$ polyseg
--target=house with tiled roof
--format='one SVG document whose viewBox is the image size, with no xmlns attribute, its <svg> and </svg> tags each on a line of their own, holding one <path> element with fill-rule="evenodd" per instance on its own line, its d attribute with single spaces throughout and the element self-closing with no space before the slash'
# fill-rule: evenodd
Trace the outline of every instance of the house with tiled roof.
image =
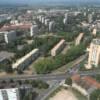
<svg viewBox="0 0 100 100">
<path fill-rule="evenodd" d="M 89 76 L 82 76 L 78 75 L 74 75 L 72 76 L 72 80 L 73 84 L 72 82 L 72 87 L 78 90 L 79 91 L 85 96 L 89 99 L 90 94 L 95 90 L 98 89 L 100 89 L 100 83 L 96 81 L 96 80 Z"/>
</svg>

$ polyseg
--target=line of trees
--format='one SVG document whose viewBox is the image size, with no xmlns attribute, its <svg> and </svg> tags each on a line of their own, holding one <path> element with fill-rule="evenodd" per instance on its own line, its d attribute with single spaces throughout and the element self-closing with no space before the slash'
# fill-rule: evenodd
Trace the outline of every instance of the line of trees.
<svg viewBox="0 0 100 100">
<path fill-rule="evenodd" d="M 22 49 L 21 50 L 17 50 L 17 48 L 15 47 L 17 47 L 15 43 L 11 44 L 10 43 L 9 49 L 12 50 L 13 49 L 15 53 L 15 57 L 11 59 L 14 61 L 16 61 L 16 59 L 23 57 L 25 55 L 35 48 L 37 48 L 41 49 L 41 50 L 45 56 L 46 52 L 47 54 L 49 50 L 59 41 L 61 40 L 58 38 L 50 37 L 46 37 L 48 38 L 34 38 L 33 42 L 31 43 L 33 44 L 28 45 L 30 44 L 24 44 Z M 19 43 L 18 41 L 17 44 Z"/>
<path fill-rule="evenodd" d="M 70 62 L 71 61 L 72 61 L 78 57 L 84 54 L 85 52 L 85 46 L 83 44 L 79 44 L 81 45 L 70 47 L 72 48 L 68 50 L 65 55 L 62 54 L 58 55 L 54 58 L 50 57 L 52 58 L 45 58 L 41 60 L 40 60 L 36 63 L 35 64 L 33 67 L 35 67 L 37 73 L 40 74 L 45 74 L 51 72 L 51 71 L 56 69 Z"/>
</svg>

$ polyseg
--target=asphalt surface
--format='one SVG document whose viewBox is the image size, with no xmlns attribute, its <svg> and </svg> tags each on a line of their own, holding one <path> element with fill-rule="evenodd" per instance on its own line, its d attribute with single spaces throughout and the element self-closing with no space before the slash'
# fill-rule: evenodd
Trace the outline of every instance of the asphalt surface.
<svg viewBox="0 0 100 100">
<path fill-rule="evenodd" d="M 63 80 L 67 78 L 68 77 L 70 77 L 74 74 L 80 74 L 81 76 L 92 75 L 92 76 L 99 75 L 100 74 L 100 70 L 94 70 L 92 71 L 80 71 L 75 73 L 71 72 L 72 73 L 68 72 L 67 72 L 63 74 L 55 74 L 57 75 L 53 74 L 48 74 L 42 75 L 44 74 L 40 75 L 20 75 L 12 76 L 0 77 L 0 81 L 5 80 L 11 80 L 9 79 L 18 80 L 37 80 L 35 79 L 43 80 L 47 80 L 45 81 L 52 80 Z"/>
</svg>

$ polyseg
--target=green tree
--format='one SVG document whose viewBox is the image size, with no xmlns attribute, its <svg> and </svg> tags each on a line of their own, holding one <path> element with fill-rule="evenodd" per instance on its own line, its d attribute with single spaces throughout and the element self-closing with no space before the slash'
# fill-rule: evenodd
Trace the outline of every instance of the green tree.
<svg viewBox="0 0 100 100">
<path fill-rule="evenodd" d="M 65 84 L 70 85 L 72 85 L 72 80 L 70 77 L 66 78 L 65 83 Z"/>
</svg>

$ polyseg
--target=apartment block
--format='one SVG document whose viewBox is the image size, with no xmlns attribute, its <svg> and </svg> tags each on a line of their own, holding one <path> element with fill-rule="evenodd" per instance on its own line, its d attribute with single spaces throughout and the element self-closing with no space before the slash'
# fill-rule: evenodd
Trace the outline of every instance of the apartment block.
<svg viewBox="0 0 100 100">
<path fill-rule="evenodd" d="M 51 56 L 55 57 L 53 56 L 55 56 L 64 48 L 65 44 L 65 40 L 63 38 L 51 51 Z"/>
<path fill-rule="evenodd" d="M 19 93 L 19 92 L 18 88 L 11 88 L 9 89 L 0 89 L 0 100 L 20 100 Z"/>
<path fill-rule="evenodd" d="M 76 39 L 75 41 L 75 45 L 79 45 L 80 44 L 82 39 L 84 35 L 84 33 L 80 33 Z"/>
<path fill-rule="evenodd" d="M 8 31 L 10 32 L 5 32 L 4 35 L 4 39 L 6 43 L 12 42 L 12 41 L 16 40 L 16 32 L 14 31 Z"/>
<path fill-rule="evenodd" d="M 13 69 L 18 69 L 23 70 L 33 62 L 39 55 L 39 49 L 35 49 L 33 50 L 27 54 L 23 57 L 19 59 L 13 64 L 12 65 Z"/>
<path fill-rule="evenodd" d="M 36 25 L 32 25 L 30 28 L 30 36 L 33 36 L 37 34 L 38 32 L 38 26 Z"/>
<path fill-rule="evenodd" d="M 98 67 L 100 64 L 100 39 L 93 39 L 92 43 L 90 44 L 90 48 L 88 49 L 89 53 L 88 63 L 85 67 L 88 69 L 90 69 L 94 67 Z"/>
</svg>

